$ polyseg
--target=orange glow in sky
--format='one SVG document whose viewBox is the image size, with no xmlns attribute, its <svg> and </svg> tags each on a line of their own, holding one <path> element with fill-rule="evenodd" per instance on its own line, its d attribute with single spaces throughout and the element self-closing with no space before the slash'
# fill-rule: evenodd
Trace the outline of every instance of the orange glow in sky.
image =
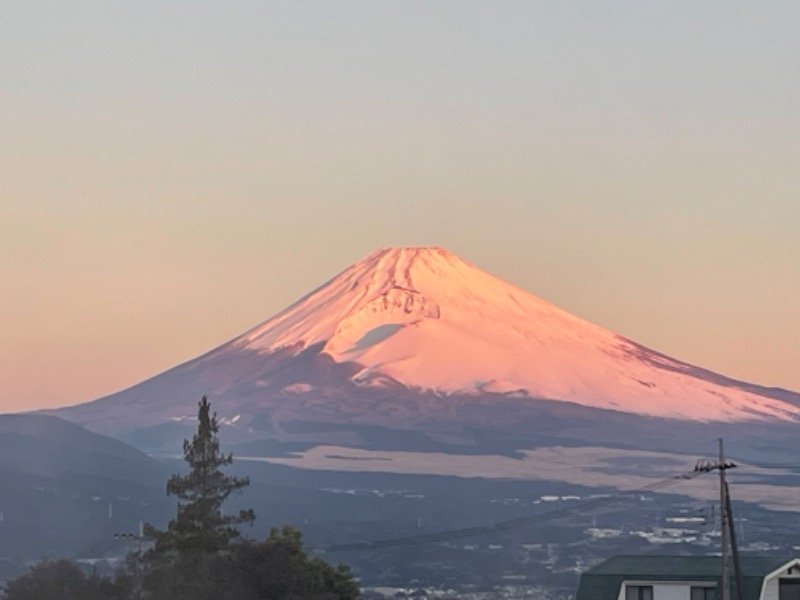
<svg viewBox="0 0 800 600">
<path fill-rule="evenodd" d="M 0 338 L 0 410 L 12 411 L 83 402 L 126 387 L 200 354 L 265 320 L 380 246 L 437 245 L 587 320 L 669 355 L 751 383 L 800 390 L 800 84 L 797 74 L 800 6 L 728 2 L 607 5 L 592 3 L 466 3 L 447 0 L 435 3 L 169 3 L 16 3 L 4 8 L 0 26 L 0 117 L 0 258 L 2 334 Z"/>
</svg>

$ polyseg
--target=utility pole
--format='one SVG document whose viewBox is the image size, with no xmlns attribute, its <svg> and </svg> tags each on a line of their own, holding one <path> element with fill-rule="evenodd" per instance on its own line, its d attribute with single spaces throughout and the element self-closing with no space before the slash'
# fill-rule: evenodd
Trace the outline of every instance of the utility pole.
<svg viewBox="0 0 800 600">
<path fill-rule="evenodd" d="M 731 503 L 731 499 L 727 483 L 725 484 L 726 502 L 726 509 L 728 516 L 730 531 L 730 540 L 732 552 L 737 585 L 737 592 L 738 600 L 743 600 L 743 579 L 736 535 L 735 524 Z"/>
<path fill-rule="evenodd" d="M 128 542 L 138 542 L 138 551 L 134 558 L 134 588 L 133 592 L 136 599 L 141 599 L 143 592 L 143 574 L 142 570 L 143 550 L 143 543 L 147 541 L 151 541 L 151 539 L 144 535 L 144 523 L 140 519 L 138 535 L 129 532 L 114 534 L 113 539 Z"/>
<path fill-rule="evenodd" d="M 726 483 L 725 470 L 736 467 L 735 463 L 725 461 L 723 439 L 718 438 L 718 461 L 703 459 L 698 462 L 694 471 L 709 472 L 713 470 L 719 470 L 720 488 L 720 523 L 721 545 L 721 574 L 722 600 L 730 600 L 730 588 L 728 551 L 730 527 L 731 523 L 727 481 Z M 738 592 L 741 599 L 742 590 L 739 584 Z"/>
<path fill-rule="evenodd" d="M 726 483 L 724 464 L 724 454 L 723 439 L 719 438 L 719 451 L 718 466 L 720 482 L 720 512 L 721 534 L 722 586 L 722 600 L 730 600 L 730 583 L 728 573 L 728 521 L 729 517 L 727 508 Z"/>
</svg>

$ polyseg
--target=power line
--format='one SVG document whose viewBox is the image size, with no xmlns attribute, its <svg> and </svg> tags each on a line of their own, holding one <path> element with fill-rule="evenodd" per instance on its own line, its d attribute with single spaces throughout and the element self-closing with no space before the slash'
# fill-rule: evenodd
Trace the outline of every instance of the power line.
<svg viewBox="0 0 800 600">
<path fill-rule="evenodd" d="M 800 470 L 800 463 L 757 463 L 747 462 L 746 467 L 754 467 L 760 469 L 780 469 L 789 470 L 793 469 Z"/>
<path fill-rule="evenodd" d="M 374 518 L 372 519 L 328 521 L 316 521 L 305 523 L 306 527 L 323 528 L 348 527 L 362 525 L 371 525 L 386 522 L 380 518 Z M 682 455 L 690 455 L 696 450 L 702 449 L 717 444 L 717 439 L 705 441 L 684 449 L 679 452 L 674 452 L 675 456 Z M 427 520 L 435 515 L 452 513 L 451 509 L 441 509 L 424 513 L 424 519 Z M 520 500 L 539 496 L 540 492 L 535 492 L 516 496 L 516 499 Z M 462 504 L 459 508 L 471 508 L 482 506 L 482 503 L 473 503 L 466 505 Z M 303 489 L 315 490 L 320 489 L 313 486 L 303 486 Z M 418 519 L 409 517 L 409 520 L 417 521 Z M 334 547 L 332 546 L 320 546 L 320 548 L 327 547 Z M 329 488 L 322 491 L 331 491 Z M 626 493 L 636 493 L 633 491 Z"/>
<path fill-rule="evenodd" d="M 512 529 L 538 523 L 560 519 L 571 515 L 589 511 L 626 500 L 631 496 L 662 489 L 684 480 L 692 479 L 704 473 L 703 471 L 691 471 L 660 480 L 636 490 L 630 490 L 618 495 L 597 498 L 574 507 L 564 508 L 519 518 L 476 526 L 381 540 L 317 546 L 311 550 L 322 552 L 354 551 L 371 550 L 403 546 L 408 546 L 447 541 Z"/>
</svg>

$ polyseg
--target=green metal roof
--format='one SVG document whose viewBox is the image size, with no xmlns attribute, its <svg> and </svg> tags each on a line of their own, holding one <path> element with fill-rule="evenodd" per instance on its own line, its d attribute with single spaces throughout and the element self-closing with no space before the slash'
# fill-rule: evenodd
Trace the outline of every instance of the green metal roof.
<svg viewBox="0 0 800 600">
<path fill-rule="evenodd" d="M 586 571 L 581 577 L 575 600 L 614 600 L 618 598 L 621 586 L 624 581 L 712 581 L 718 585 L 721 573 L 721 560 L 719 556 L 634 555 L 613 557 Z M 742 569 L 744 600 L 758 600 L 764 577 L 792 560 L 788 558 L 780 558 L 744 556 L 740 560 Z M 731 598 L 737 599 L 736 584 L 731 560 Z"/>
</svg>

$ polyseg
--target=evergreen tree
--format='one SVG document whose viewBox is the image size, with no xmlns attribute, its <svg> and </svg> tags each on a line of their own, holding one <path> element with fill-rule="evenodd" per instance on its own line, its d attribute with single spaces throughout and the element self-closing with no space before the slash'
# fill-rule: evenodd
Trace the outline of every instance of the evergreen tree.
<svg viewBox="0 0 800 600">
<path fill-rule="evenodd" d="M 332 566 L 318 557 L 310 558 L 303 548 L 300 532 L 290 527 L 273 530 L 265 542 L 242 540 L 234 544 L 240 534 L 235 525 L 252 522 L 255 517 L 252 510 L 243 510 L 234 515 L 223 515 L 221 506 L 229 496 L 247 486 L 249 479 L 224 475 L 221 469 L 232 463 L 232 455 L 220 453 L 216 415 L 211 415 L 209 402 L 204 396 L 199 405 L 197 434 L 190 440 L 184 441 L 184 456 L 191 469 L 187 475 L 173 475 L 167 482 L 167 494 L 177 496 L 179 500 L 176 518 L 170 522 L 166 531 L 158 531 L 148 526 L 146 533 L 156 541 L 154 549 L 145 554 L 131 557 L 127 566 L 127 580 L 132 582 L 132 597 L 150 600 L 330 600 L 358 600 L 360 593 L 358 583 L 345 565 Z"/>
<path fill-rule="evenodd" d="M 188 475 L 173 475 L 167 482 L 167 494 L 176 496 L 179 500 L 176 518 L 170 522 L 166 531 L 157 531 L 149 526 L 148 534 L 156 539 L 155 554 L 171 553 L 184 558 L 195 557 L 204 563 L 207 557 L 227 548 L 232 541 L 241 535 L 235 525 L 254 522 L 255 516 L 252 510 L 242 510 L 235 514 L 223 515 L 222 506 L 232 493 L 238 492 L 249 485 L 249 479 L 225 475 L 221 469 L 234 461 L 232 455 L 221 453 L 217 434 L 219 429 L 216 416 L 210 412 L 210 405 L 205 395 L 199 403 L 197 432 L 191 440 L 185 440 L 183 445 L 184 457 L 190 468 Z"/>
<path fill-rule="evenodd" d="M 357 600 L 360 596 L 360 587 L 347 566 L 341 564 L 333 566 L 319 557 L 311 557 L 303 547 L 301 531 L 288 526 L 273 528 L 266 541 L 237 544 L 234 551 L 229 554 L 218 556 L 210 566 L 211 582 L 208 588 L 214 600 Z"/>
</svg>

